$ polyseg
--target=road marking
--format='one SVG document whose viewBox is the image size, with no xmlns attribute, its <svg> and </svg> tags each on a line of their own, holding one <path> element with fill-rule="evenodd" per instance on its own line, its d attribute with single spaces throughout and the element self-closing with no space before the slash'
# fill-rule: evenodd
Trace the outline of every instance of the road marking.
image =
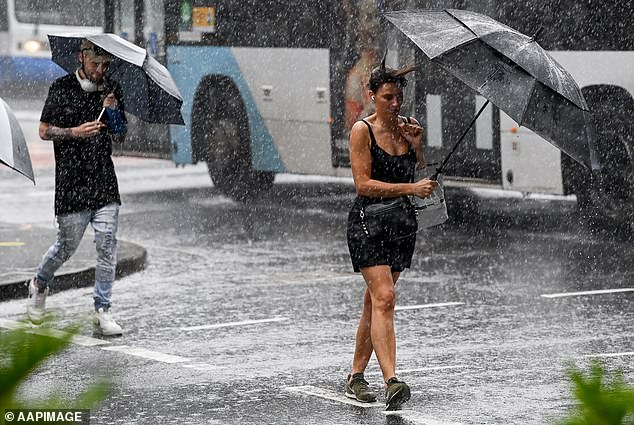
<svg viewBox="0 0 634 425">
<path fill-rule="evenodd" d="M 617 357 L 634 356 L 634 352 L 619 352 L 615 353 L 602 353 L 589 355 L 585 355 L 582 357 L 598 357 L 602 358 Z"/>
<path fill-rule="evenodd" d="M 379 402 L 367 403 L 363 403 L 347 397 L 340 392 L 336 392 L 318 387 L 308 385 L 306 386 L 286 387 L 285 390 L 321 398 L 341 403 L 364 408 L 375 408 L 379 407 L 384 408 L 384 404 Z"/>
<path fill-rule="evenodd" d="M 125 345 L 118 346 L 114 346 L 102 347 L 102 350 L 118 352 L 147 359 L 171 364 L 189 362 L 190 359 L 174 355 L 166 354 L 142 348 L 132 347 Z"/>
<path fill-rule="evenodd" d="M 405 306 L 397 306 L 395 307 L 395 311 L 409 310 L 429 308 L 443 307 L 452 306 L 464 305 L 466 303 L 460 302 L 447 302 L 443 303 L 437 303 L 417 305 Z"/>
<path fill-rule="evenodd" d="M 436 366 L 419 368 L 407 369 L 400 369 L 397 371 L 399 375 L 402 374 L 410 373 L 423 372 L 441 370 L 447 370 L 454 369 L 467 368 L 467 365 L 448 365 L 446 366 Z M 382 375 L 381 371 L 371 371 L 364 374 L 368 376 L 377 375 Z"/>
<path fill-rule="evenodd" d="M 48 336 L 61 339 L 67 336 L 67 332 L 52 328 L 44 328 L 24 322 L 13 321 L 6 319 L 0 319 L 0 328 L 11 329 L 9 330 L 22 329 L 30 333 L 44 336 Z M 81 335 L 74 335 L 71 342 L 77 345 L 90 347 L 110 344 L 109 342 L 101 339 L 93 338 Z"/>
<path fill-rule="evenodd" d="M 411 410 L 398 410 L 394 411 L 383 411 L 384 414 L 388 416 L 399 416 L 405 419 L 414 423 L 425 425 L 462 425 L 459 423 L 453 422 L 449 422 L 441 421 L 427 417 L 418 412 Z"/>
<path fill-rule="evenodd" d="M 281 317 L 266 319 L 254 320 L 250 320 L 235 322 L 220 323 L 205 325 L 194 326 L 186 327 L 182 327 L 181 330 L 185 331 L 204 330 L 222 328 L 227 327 L 242 326 L 256 324 L 274 322 L 278 322 L 290 320 L 289 318 Z"/>
<path fill-rule="evenodd" d="M 306 395 L 313 396 L 340 403 L 365 408 L 385 408 L 385 404 L 381 402 L 363 403 L 347 397 L 340 392 L 336 392 L 318 387 L 307 385 L 309 386 L 286 387 L 285 390 Z M 411 410 L 400 410 L 396 411 L 383 411 L 383 414 L 400 416 L 415 423 L 425 425 L 462 425 L 454 422 L 448 422 L 440 421 L 423 416 L 421 413 Z"/>
<path fill-rule="evenodd" d="M 541 297 L 548 298 L 554 298 L 574 296 L 594 295 L 625 292 L 630 292 L 634 291 L 634 288 L 617 288 L 615 289 L 593 290 L 588 291 L 572 292 L 564 293 L 542 294 Z"/>
<path fill-rule="evenodd" d="M 23 242 L 0 242 L 0 247 L 17 247 L 25 245 L 25 243 Z"/>
<path fill-rule="evenodd" d="M 185 368 L 193 369 L 195 370 L 204 371 L 217 370 L 226 369 L 226 368 L 222 366 L 218 366 L 207 363 L 184 363 L 182 366 Z"/>
</svg>

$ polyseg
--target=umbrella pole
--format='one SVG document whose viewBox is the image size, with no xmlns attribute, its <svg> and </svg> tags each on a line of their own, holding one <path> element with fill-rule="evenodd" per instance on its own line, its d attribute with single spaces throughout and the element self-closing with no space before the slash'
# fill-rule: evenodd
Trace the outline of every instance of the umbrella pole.
<svg viewBox="0 0 634 425">
<path fill-rule="evenodd" d="M 455 143 L 453 147 L 449 153 L 445 158 L 437 169 L 432 178 L 432 180 L 436 180 L 439 174 L 441 174 L 444 166 L 445 166 L 449 159 L 456 150 L 459 145 L 472 127 L 477 119 L 488 105 L 491 101 L 487 100 L 486 101 L 477 113 L 456 143 Z"/>
</svg>

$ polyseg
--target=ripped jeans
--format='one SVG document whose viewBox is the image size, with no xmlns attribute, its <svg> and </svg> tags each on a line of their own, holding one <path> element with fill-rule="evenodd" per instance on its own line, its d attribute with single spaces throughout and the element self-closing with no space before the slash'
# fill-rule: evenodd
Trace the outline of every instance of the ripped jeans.
<svg viewBox="0 0 634 425">
<path fill-rule="evenodd" d="M 117 253 L 117 242 L 116 235 L 118 224 L 119 204 L 109 204 L 96 211 L 84 211 L 56 216 L 57 237 L 55 242 L 48 250 L 44 256 L 36 272 L 36 277 L 40 287 L 47 287 L 53 280 L 55 272 L 74 254 L 80 243 L 88 223 L 94 230 L 94 241 L 96 245 L 97 255 L 95 274 L 95 284 L 93 294 L 95 309 L 103 308 L 107 310 L 110 306 L 111 291 L 115 277 Z"/>
</svg>

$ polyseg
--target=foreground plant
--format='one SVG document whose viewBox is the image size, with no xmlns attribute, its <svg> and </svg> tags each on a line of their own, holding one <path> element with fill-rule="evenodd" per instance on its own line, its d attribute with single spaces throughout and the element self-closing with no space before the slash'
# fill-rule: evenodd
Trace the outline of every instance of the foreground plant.
<svg viewBox="0 0 634 425">
<path fill-rule="evenodd" d="M 26 381 L 31 374 L 49 358 L 58 354 L 69 345 L 72 339 L 79 329 L 76 327 L 67 329 L 63 332 L 51 329 L 38 328 L 36 333 L 27 328 L 22 328 L 0 332 L 0 409 L 89 409 L 95 406 L 107 396 L 110 391 L 110 385 L 108 381 L 101 380 L 91 385 L 73 400 L 67 400 L 54 393 L 44 400 L 32 401 L 19 400 L 16 395 L 20 385 Z M 0 414 L 0 425 L 5 423 L 5 416 Z"/>
<path fill-rule="evenodd" d="M 573 393 L 579 403 L 569 417 L 558 423 L 558 425 L 634 425 L 634 389 L 625 382 L 622 372 L 618 371 L 610 375 L 607 374 L 602 364 L 597 358 L 591 362 L 589 373 L 585 373 L 574 365 L 570 365 L 568 369 L 568 375 L 573 384 Z"/>
</svg>

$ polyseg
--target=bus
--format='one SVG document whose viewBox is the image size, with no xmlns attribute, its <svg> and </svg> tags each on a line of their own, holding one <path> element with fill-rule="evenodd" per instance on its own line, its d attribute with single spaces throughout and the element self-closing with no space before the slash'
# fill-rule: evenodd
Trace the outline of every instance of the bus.
<svg viewBox="0 0 634 425">
<path fill-rule="evenodd" d="M 534 34 L 537 28 L 544 27 L 538 42 L 571 73 L 580 86 L 594 118 L 601 172 L 592 174 L 531 131 L 520 126 L 495 106 L 487 107 L 443 171 L 446 186 L 494 188 L 521 192 L 576 196 L 582 213 L 620 223 L 631 222 L 634 215 L 634 141 L 632 120 L 634 109 L 634 32 L 629 17 L 631 4 L 626 0 L 607 0 L 598 4 L 572 1 L 495 2 L 476 0 L 317 0 L 309 2 L 282 0 L 108 0 L 115 3 L 105 21 L 116 32 L 152 34 L 153 39 L 136 40 L 141 44 L 153 43 L 184 97 L 182 112 L 186 126 L 170 126 L 154 140 L 143 130 L 133 149 L 168 158 L 181 165 L 206 162 L 212 182 L 221 192 L 241 200 L 270 189 L 276 173 L 290 173 L 351 176 L 347 138 L 353 122 L 372 112 L 365 85 L 369 71 L 387 51 L 388 65 L 397 66 L 414 62 L 421 64 L 406 89 L 403 114 L 417 117 L 426 130 L 426 152 L 429 160 L 441 161 L 485 100 L 435 65 L 381 15 L 386 11 L 421 8 L 460 8 L 485 14 L 527 34 Z M 135 28 L 121 28 L 124 16 L 136 16 Z"/>
<path fill-rule="evenodd" d="M 100 1 L 88 4 L 82 0 L 0 0 L 0 90 L 5 91 L 13 89 L 18 92 L 26 86 L 42 87 L 49 84 L 55 79 L 66 73 L 52 61 L 47 37 L 47 33 L 74 32 L 89 34 L 103 32 L 104 9 Z"/>
</svg>

